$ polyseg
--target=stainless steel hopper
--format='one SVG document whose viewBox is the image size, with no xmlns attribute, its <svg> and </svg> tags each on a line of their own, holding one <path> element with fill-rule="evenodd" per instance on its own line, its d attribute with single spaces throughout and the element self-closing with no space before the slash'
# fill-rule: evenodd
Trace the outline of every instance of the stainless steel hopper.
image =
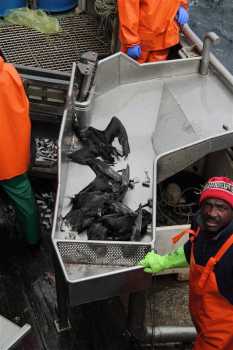
<svg viewBox="0 0 233 350">
<path fill-rule="evenodd" d="M 233 123 L 232 76 L 211 56 L 209 66 L 205 56 L 206 69 L 199 71 L 203 64 L 203 57 L 186 58 L 170 61 L 140 65 L 125 55 L 118 53 L 99 62 L 94 84 L 86 101 L 80 102 L 74 97 L 71 83 L 67 107 L 64 114 L 59 140 L 59 181 L 52 235 L 52 239 L 55 250 L 55 259 L 59 318 L 59 328 L 65 328 L 68 324 L 68 305 L 76 305 L 110 297 L 124 293 L 133 293 L 148 288 L 151 283 L 151 276 L 147 275 L 136 264 L 147 252 L 155 247 L 156 237 L 156 195 L 157 173 L 164 179 L 179 170 L 183 161 L 179 158 L 170 164 L 173 154 L 169 155 L 172 150 L 182 148 L 220 134 L 226 134 L 226 129 L 231 130 Z M 131 152 L 127 161 L 117 165 L 121 168 L 129 163 L 131 176 L 139 178 L 140 182 L 126 197 L 125 203 L 134 209 L 140 204 L 153 197 L 153 221 L 151 229 L 143 240 L 138 242 L 89 241 L 86 237 L 62 228 L 62 217 L 69 211 L 70 198 L 81 190 L 94 178 L 94 174 L 88 167 L 76 164 L 68 160 L 67 154 L 78 146 L 72 131 L 71 124 L 73 116 L 76 115 L 82 127 L 94 126 L 99 129 L 104 129 L 115 114 L 122 122 L 127 130 L 131 147 Z M 154 159 L 167 151 L 166 162 L 158 163 L 153 167 Z M 152 181 L 148 189 L 141 185 L 146 171 Z M 199 153 L 199 148 L 195 148 L 195 152 Z M 166 168 L 159 168 L 166 163 Z M 190 161 L 186 159 L 185 166 Z"/>
</svg>

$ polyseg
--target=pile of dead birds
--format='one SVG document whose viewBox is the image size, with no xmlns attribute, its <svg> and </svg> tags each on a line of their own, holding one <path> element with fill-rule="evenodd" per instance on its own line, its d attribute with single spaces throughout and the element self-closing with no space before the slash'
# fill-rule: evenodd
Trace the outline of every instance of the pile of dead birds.
<svg viewBox="0 0 233 350">
<path fill-rule="evenodd" d="M 90 184 L 71 199 L 72 206 L 70 210 L 63 220 L 70 226 L 72 231 L 76 231 L 79 235 L 85 231 L 89 240 L 102 240 L 137 241 L 141 240 L 142 236 L 146 234 L 148 225 L 152 220 L 152 214 L 144 208 L 151 205 L 151 202 L 139 205 L 138 209 L 134 211 L 123 203 L 124 198 L 128 190 L 133 187 L 130 178 L 130 170 L 128 164 L 125 169 L 119 171 L 115 171 L 112 166 L 122 157 L 127 158 L 130 152 L 130 148 L 127 133 L 124 126 L 117 117 L 113 117 L 105 130 L 101 131 L 91 127 L 84 130 L 80 130 L 78 124 L 74 122 L 73 129 L 83 147 L 67 156 L 73 161 L 88 166 L 94 171 L 96 177 Z M 121 147 L 121 151 L 112 145 L 115 138 L 117 138 Z"/>
</svg>

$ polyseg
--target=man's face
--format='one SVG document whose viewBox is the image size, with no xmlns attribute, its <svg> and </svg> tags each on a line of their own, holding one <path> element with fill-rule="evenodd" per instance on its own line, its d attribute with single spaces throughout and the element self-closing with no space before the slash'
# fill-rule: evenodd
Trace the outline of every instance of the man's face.
<svg viewBox="0 0 233 350">
<path fill-rule="evenodd" d="M 211 199 L 207 199 L 202 203 L 201 207 L 201 211 L 203 222 L 204 229 L 208 231 L 206 232 L 212 233 L 216 233 L 218 232 L 229 224 L 233 219 L 233 209 L 226 201 L 212 198 Z"/>
</svg>

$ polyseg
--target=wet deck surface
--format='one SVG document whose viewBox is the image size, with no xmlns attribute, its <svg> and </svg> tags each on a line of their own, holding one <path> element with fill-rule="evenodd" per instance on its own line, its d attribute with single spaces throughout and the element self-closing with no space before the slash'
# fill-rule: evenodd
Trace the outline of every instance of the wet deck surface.
<svg viewBox="0 0 233 350">
<path fill-rule="evenodd" d="M 49 243 L 49 236 L 47 235 L 43 238 L 43 242 L 41 250 L 37 256 L 33 256 L 23 244 L 16 240 L 12 241 L 5 240 L 1 245 L 0 272 L 0 314 L 21 326 L 26 323 L 30 324 L 32 328 L 31 332 L 17 348 L 18 350 L 67 349 L 71 349 L 68 341 L 62 342 L 63 337 L 58 337 L 52 321 L 56 318 L 56 302 L 55 285 Z"/>
<path fill-rule="evenodd" d="M 24 246 L 20 240 L 15 238 L 10 240 L 6 237 L 2 236 L 0 256 L 0 314 L 17 324 L 22 326 L 26 323 L 30 324 L 32 328 L 29 334 L 20 343 L 15 349 L 20 350 L 70 350 L 74 349 L 85 350 L 116 350 L 120 348 L 124 350 L 130 349 L 128 339 L 125 343 L 123 332 L 126 326 L 126 319 L 123 314 L 123 311 L 119 312 L 119 303 L 118 299 L 94 303 L 71 309 L 70 320 L 72 326 L 72 330 L 58 335 L 54 325 L 54 320 L 57 319 L 56 304 L 56 295 L 54 275 L 50 242 L 50 232 L 43 232 L 41 248 L 38 254 L 34 255 Z M 114 340 L 115 346 L 111 345 Z"/>
<path fill-rule="evenodd" d="M 32 255 L 25 246 L 16 239 L 10 241 L 3 236 L 0 255 L 0 314 L 21 326 L 27 323 L 33 328 L 16 349 L 21 350 L 71 350 L 75 349 L 84 350 L 116 350 L 120 348 L 123 350 L 140 349 L 134 345 L 130 346 L 128 341 L 122 336 L 126 320 L 122 309 L 119 313 L 119 300 L 103 301 L 72 309 L 70 317 L 72 330 L 66 333 L 58 334 L 54 325 L 54 321 L 57 317 L 56 308 L 56 295 L 50 243 L 50 232 L 43 232 L 41 249 L 38 255 Z M 156 285 L 148 298 L 148 306 L 146 324 L 158 326 L 187 326 L 192 325 L 187 309 L 188 291 L 187 282 L 178 282 L 172 275 L 157 278 Z M 156 346 L 156 349 L 167 349 L 163 346 Z"/>
</svg>

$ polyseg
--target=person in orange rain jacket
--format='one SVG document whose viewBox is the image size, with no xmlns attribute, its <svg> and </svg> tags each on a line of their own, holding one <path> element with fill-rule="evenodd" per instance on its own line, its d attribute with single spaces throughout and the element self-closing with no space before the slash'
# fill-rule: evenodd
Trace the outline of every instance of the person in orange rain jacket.
<svg viewBox="0 0 233 350">
<path fill-rule="evenodd" d="M 16 210 L 17 217 L 26 236 L 26 239 L 30 247 L 36 247 L 39 242 L 39 224 L 37 207 L 30 183 L 27 175 L 30 159 L 30 150 L 31 128 L 29 113 L 29 103 L 24 89 L 22 80 L 13 65 L 4 62 L 3 58 L 0 56 L 0 148 L 0 185 L 7 194 L 14 206 Z"/>
<path fill-rule="evenodd" d="M 195 223 L 192 230 L 185 230 L 173 238 L 174 243 L 186 233 L 189 233 L 189 240 L 175 251 L 169 254 L 163 256 L 150 251 L 139 264 L 144 267 L 144 272 L 156 273 L 166 269 L 178 267 L 184 267 L 190 265 L 189 290 L 189 307 L 192 318 L 197 331 L 197 336 L 192 350 L 233 350 L 233 181 L 226 177 L 214 177 L 209 179 L 202 191 L 200 197 L 200 211 L 197 213 Z"/>
<path fill-rule="evenodd" d="M 121 51 L 125 53 L 132 58 L 135 59 L 140 63 L 161 61 L 167 59 L 169 51 L 169 48 L 179 43 L 179 39 L 180 27 L 187 23 L 189 18 L 188 11 L 188 0 L 118 0 L 119 26 L 119 33 L 121 45 Z"/>
</svg>

